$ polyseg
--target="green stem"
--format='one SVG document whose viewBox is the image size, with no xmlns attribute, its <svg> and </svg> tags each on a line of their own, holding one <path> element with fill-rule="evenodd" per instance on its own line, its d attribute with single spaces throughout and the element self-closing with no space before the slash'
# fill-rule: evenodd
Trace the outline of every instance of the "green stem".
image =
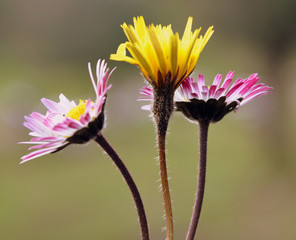
<svg viewBox="0 0 296 240">
<path fill-rule="evenodd" d="M 147 220 L 145 212 L 144 207 L 140 194 L 136 185 L 128 170 L 120 158 L 111 146 L 103 136 L 99 133 L 94 140 L 102 147 L 112 160 L 115 164 L 121 173 L 125 180 L 132 194 L 137 209 L 141 230 L 142 240 L 149 240 L 149 232 Z"/>
<path fill-rule="evenodd" d="M 195 235 L 199 220 L 201 212 L 204 194 L 206 177 L 206 173 L 207 151 L 207 143 L 208 133 L 209 121 L 199 121 L 199 156 L 198 177 L 197 190 L 196 197 L 191 220 L 189 228 L 187 233 L 186 240 L 193 240 Z"/>
</svg>

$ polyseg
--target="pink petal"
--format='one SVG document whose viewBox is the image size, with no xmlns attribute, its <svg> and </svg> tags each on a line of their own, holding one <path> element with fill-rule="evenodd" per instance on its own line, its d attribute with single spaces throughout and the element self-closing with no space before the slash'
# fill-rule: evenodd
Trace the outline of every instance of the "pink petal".
<svg viewBox="0 0 296 240">
<path fill-rule="evenodd" d="M 256 94 L 251 95 L 244 99 L 243 100 L 241 104 L 242 105 L 243 105 L 256 98 L 262 95 L 268 94 L 270 92 L 267 91 L 263 91 L 265 92 L 260 92 Z"/>
<path fill-rule="evenodd" d="M 198 77 L 198 81 L 197 81 L 200 93 L 201 91 L 202 93 L 202 90 L 205 85 L 205 80 L 203 75 L 201 74 L 199 74 Z"/>
<path fill-rule="evenodd" d="M 215 92 L 214 97 L 216 99 L 217 99 L 222 95 L 225 90 L 224 88 L 220 88 Z"/>
<path fill-rule="evenodd" d="M 227 93 L 226 96 L 226 98 L 228 98 L 233 94 L 237 91 L 235 90 L 238 90 L 243 84 L 244 83 L 240 83 L 236 84 L 236 85 L 231 87 Z"/>
<path fill-rule="evenodd" d="M 49 111 L 54 112 L 60 112 L 61 110 L 60 106 L 58 105 L 59 104 L 51 100 L 44 98 L 42 98 L 41 101 L 43 104 Z"/>
<path fill-rule="evenodd" d="M 32 152 L 26 155 L 21 158 L 23 160 L 19 163 L 21 164 L 28 161 L 33 159 L 50 153 L 55 151 L 58 148 L 56 147 L 50 147 L 52 148 L 43 149 Z"/>
<path fill-rule="evenodd" d="M 220 83 L 222 79 L 222 74 L 217 74 L 214 80 L 212 85 L 214 85 L 218 87 L 219 87 Z"/>
<path fill-rule="evenodd" d="M 250 80 L 249 80 L 244 86 L 239 93 L 239 94 L 243 95 L 248 92 L 251 88 L 252 87 L 254 86 L 259 79 L 260 78 L 254 78 Z"/>
<path fill-rule="evenodd" d="M 50 136 L 48 137 L 40 137 L 31 139 L 31 141 L 53 141 L 59 138 L 51 136 Z"/>
<path fill-rule="evenodd" d="M 213 97 L 215 93 L 217 86 L 216 85 L 212 85 L 210 88 L 209 93 L 209 98 Z"/>
</svg>

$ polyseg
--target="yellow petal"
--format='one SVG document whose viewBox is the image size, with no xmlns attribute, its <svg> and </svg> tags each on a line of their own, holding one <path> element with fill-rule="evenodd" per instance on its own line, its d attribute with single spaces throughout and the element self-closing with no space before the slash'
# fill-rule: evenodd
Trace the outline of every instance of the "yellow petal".
<svg viewBox="0 0 296 240">
<path fill-rule="evenodd" d="M 189 43 L 190 39 L 190 37 L 192 26 L 193 18 L 191 17 L 189 17 L 187 23 L 183 34 L 182 41 L 183 44 L 188 43 Z"/>
<path fill-rule="evenodd" d="M 152 44 L 156 55 L 157 63 L 158 61 L 158 66 L 160 71 L 163 75 L 164 77 L 166 74 L 166 64 L 164 55 L 162 47 L 160 43 L 157 35 L 155 29 L 154 30 L 151 26 L 148 30 L 148 33 Z"/>
<path fill-rule="evenodd" d="M 135 60 L 136 64 L 140 67 L 146 79 L 149 81 L 149 78 L 152 77 L 154 78 L 155 77 L 154 73 L 150 64 L 146 59 L 145 55 L 143 55 L 143 51 L 141 51 L 141 47 L 140 49 L 137 45 L 127 44 L 127 47 L 132 56 Z"/>
<path fill-rule="evenodd" d="M 128 26 L 125 22 L 122 26 L 123 29 L 125 34 L 130 42 L 133 43 L 139 43 L 140 41 L 137 35 L 137 33 L 134 28 L 133 26 L 129 25 Z"/>
<path fill-rule="evenodd" d="M 190 60 L 192 54 L 192 50 L 193 50 L 197 40 L 197 35 L 199 32 L 200 31 L 195 31 L 190 42 L 189 42 L 185 45 L 183 45 L 183 50 L 181 55 L 182 57 L 182 61 L 180 64 L 178 76 L 180 78 L 184 76 L 185 72 L 189 72 L 190 73 L 188 70 L 188 63 Z"/>
<path fill-rule="evenodd" d="M 126 56 L 126 43 L 121 43 L 123 44 L 120 44 L 117 50 L 116 54 L 111 54 L 110 57 L 111 60 L 122 61 L 124 61 L 132 64 L 136 64 L 136 62 L 133 58 Z"/>
<path fill-rule="evenodd" d="M 170 51 L 169 58 L 170 62 L 170 66 L 171 74 L 174 75 L 176 74 L 178 61 L 178 56 L 179 36 L 177 32 L 176 34 L 171 36 L 170 39 L 170 46 L 169 44 Z"/>
<path fill-rule="evenodd" d="M 209 27 L 205 35 L 204 34 L 204 39 L 201 49 L 202 51 L 203 49 L 209 40 L 210 38 L 213 34 L 214 33 L 213 26 Z"/>
<path fill-rule="evenodd" d="M 139 38 L 142 42 L 144 42 L 146 34 L 146 25 L 143 17 L 141 15 L 140 17 L 134 18 L 134 22 L 135 30 L 136 31 Z"/>
</svg>

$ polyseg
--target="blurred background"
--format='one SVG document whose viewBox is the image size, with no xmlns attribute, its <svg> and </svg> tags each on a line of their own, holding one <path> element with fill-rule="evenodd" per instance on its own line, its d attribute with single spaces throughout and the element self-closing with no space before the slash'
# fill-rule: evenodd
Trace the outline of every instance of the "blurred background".
<svg viewBox="0 0 296 240">
<path fill-rule="evenodd" d="M 131 195 L 118 171 L 106 155 L 92 142 L 85 146 L 70 146 L 61 152 L 46 156 L 19 166 L 20 157 L 28 153 L 26 145 L 17 145 L 17 141 L 29 141 L 28 130 L 22 126 L 25 116 L 33 111 L 46 112 L 40 101 L 43 96 L 57 101 L 60 92 L 77 101 L 95 96 L 88 74 L 87 61 L 94 67 L 98 58 L 106 58 L 110 68 L 118 66 L 110 81 L 113 86 L 108 94 L 107 109 L 107 127 L 104 131 L 105 136 L 118 152 L 134 177 L 143 198 L 151 231 L 151 239 L 164 239 L 165 235 L 161 228 L 165 226 L 159 182 L 154 126 L 147 113 L 140 109 L 142 103 L 136 101 L 144 81 L 137 68 L 129 64 L 108 60 L 111 53 L 115 53 L 118 45 L 127 40 L 120 26 L 124 22 L 131 24 L 134 16 L 143 15 L 147 24 L 152 23 L 165 25 L 172 24 L 173 30 L 182 34 L 189 15 L 194 17 L 194 28 L 203 27 L 202 35 L 209 26 L 214 25 L 215 33 L 202 53 L 193 76 L 203 72 L 209 84 L 217 73 L 225 75 L 230 70 L 236 71 L 235 78 L 246 77 L 255 72 L 259 73 L 260 81 L 274 88 L 272 94 L 256 99 L 235 113 L 228 114 L 221 122 L 211 125 L 209 136 L 207 182 L 203 209 L 198 232 L 199 239 L 240 240 L 261 240 L 296 239 L 296 171 L 295 135 L 296 106 L 294 98 L 296 89 L 296 0 L 249 0 L 165 1 L 108 0 L 44 0 L 8 1 L 0 0 L 0 108 L 1 153 L 0 168 L 0 239 L 10 240 L 93 239 L 114 240 L 119 239 L 138 240 L 140 235 L 136 212 Z M 180 113 L 175 113 L 170 123 L 168 139 L 168 162 L 175 220 L 175 239 L 184 239 L 191 215 L 196 185 L 198 146 L 198 127 L 184 119 Z"/>
</svg>

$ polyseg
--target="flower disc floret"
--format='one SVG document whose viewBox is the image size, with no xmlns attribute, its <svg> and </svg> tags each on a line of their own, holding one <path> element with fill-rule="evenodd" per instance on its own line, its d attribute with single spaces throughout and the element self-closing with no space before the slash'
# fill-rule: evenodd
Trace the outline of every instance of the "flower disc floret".
<svg viewBox="0 0 296 240">
<path fill-rule="evenodd" d="M 79 120 L 82 115 L 84 114 L 86 107 L 87 100 L 80 100 L 78 105 L 72 108 L 66 115 L 66 117 L 68 117 L 74 119 Z"/>
</svg>

